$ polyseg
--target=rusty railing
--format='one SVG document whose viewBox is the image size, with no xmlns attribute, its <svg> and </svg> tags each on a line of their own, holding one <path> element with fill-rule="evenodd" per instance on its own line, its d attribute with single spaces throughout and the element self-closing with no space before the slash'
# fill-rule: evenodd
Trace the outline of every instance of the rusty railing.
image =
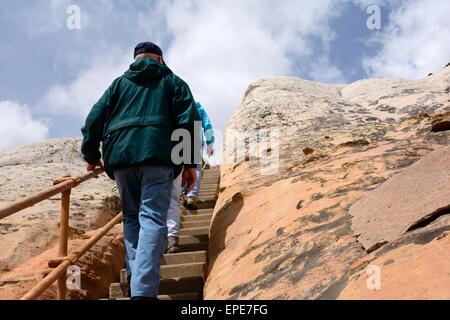
<svg viewBox="0 0 450 320">
<path fill-rule="evenodd" d="M 69 213 L 71 189 L 88 180 L 97 177 L 105 171 L 100 168 L 95 169 L 95 170 L 77 177 L 64 177 L 53 182 L 54 186 L 25 198 L 26 199 L 19 200 L 0 208 L 0 220 L 31 206 L 48 199 L 53 196 L 61 193 L 60 226 L 59 246 L 58 257 L 48 262 L 49 267 L 55 268 L 37 284 L 26 294 L 20 300 L 32 300 L 36 299 L 57 280 L 57 300 L 65 300 L 67 289 L 66 283 L 67 279 L 67 268 L 76 262 L 82 256 L 117 224 L 122 221 L 122 212 L 117 215 L 103 227 L 95 232 L 81 247 L 68 254 Z"/>
</svg>

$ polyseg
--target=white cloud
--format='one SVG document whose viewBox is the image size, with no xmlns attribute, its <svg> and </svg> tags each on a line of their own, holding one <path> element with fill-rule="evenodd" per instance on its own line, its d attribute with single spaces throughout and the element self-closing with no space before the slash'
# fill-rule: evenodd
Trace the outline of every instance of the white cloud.
<svg viewBox="0 0 450 320">
<path fill-rule="evenodd" d="M 288 0 L 280 1 L 259 1 L 255 0 L 241 1 L 185 1 L 173 2 L 165 6 L 167 28 L 173 38 L 166 53 L 166 60 L 169 66 L 190 85 L 194 95 L 205 107 L 215 127 L 222 131 L 239 104 L 248 85 L 262 78 L 283 75 L 294 75 L 299 66 L 307 75 L 315 68 L 316 60 L 314 46 L 320 44 L 326 49 L 335 36 L 328 23 L 330 18 L 338 14 L 338 6 L 333 0 L 307 1 Z M 332 67 L 333 74 L 315 73 L 316 80 L 333 81 L 342 76 L 337 67 Z M 219 149 L 213 162 L 216 163 L 221 156 Z M 327 59 L 319 63 L 330 65 Z"/>
<path fill-rule="evenodd" d="M 75 116 L 79 120 L 84 120 L 94 104 L 95 104 L 114 79 L 120 76 L 127 68 L 130 62 L 130 58 L 128 54 L 124 55 L 117 52 L 112 52 L 107 56 L 99 56 L 94 58 L 91 65 L 88 69 L 81 71 L 73 81 L 68 85 L 55 85 L 48 91 L 40 105 L 40 109 L 54 115 L 63 114 Z"/>
<path fill-rule="evenodd" d="M 337 14 L 337 8 L 332 0 L 310 1 L 287 0 L 283 1 L 186 1 L 174 2 L 166 7 L 167 13 L 167 27 L 173 38 L 166 56 L 169 66 L 178 74 L 188 82 L 196 98 L 204 104 L 215 126 L 222 130 L 239 104 L 247 86 L 251 83 L 265 77 L 292 74 L 300 61 L 302 69 L 309 71 L 314 65 L 313 41 L 323 42 L 324 46 L 334 38 L 334 34 L 328 25 L 329 18 Z M 326 81 L 330 78 L 322 78 L 317 73 L 317 79 Z M 340 72 L 336 71 L 335 76 Z"/>
<path fill-rule="evenodd" d="M 48 132 L 48 128 L 41 122 L 33 118 L 29 109 L 26 105 L 21 105 L 17 103 L 9 101 L 0 101 L 0 150 L 4 150 L 21 144 L 25 144 L 39 141 L 47 138 Z"/>
<path fill-rule="evenodd" d="M 441 69 L 449 62 L 450 44 L 450 22 L 449 18 L 450 4 L 449 0 L 418 0 L 406 2 L 391 12 L 389 25 L 376 36 L 370 40 L 382 45 L 382 49 L 375 55 L 364 59 L 363 64 L 369 76 L 384 77 L 401 77 L 409 79 L 419 79 L 431 72 L 435 72 Z"/>
<path fill-rule="evenodd" d="M 164 48 L 166 61 L 171 69 L 189 84 L 196 99 L 204 104 L 215 127 L 222 131 L 240 102 L 247 86 L 251 83 L 265 77 L 294 74 L 300 60 L 301 68 L 307 74 L 318 65 L 330 72 L 314 73 L 315 80 L 333 81 L 342 76 L 341 72 L 326 59 L 316 59 L 314 45 L 320 45 L 326 49 L 335 36 L 328 24 L 330 18 L 338 14 L 336 2 L 332 0 L 305 1 L 289 0 L 275 2 L 254 0 L 242 1 L 220 1 L 178 1 L 174 2 L 160 1 L 138 14 L 136 30 L 147 35 L 150 40 L 168 43 L 168 47 Z M 109 52 L 108 57 L 96 58 L 89 69 L 82 71 L 69 85 L 57 85 L 51 88 L 41 103 L 41 108 L 54 115 L 67 114 L 83 119 L 113 79 L 123 73 L 131 61 L 131 47 L 130 52 L 126 54 L 122 52 Z"/>
<path fill-rule="evenodd" d="M 309 77 L 314 81 L 330 83 L 341 83 L 345 82 L 345 78 L 342 71 L 337 67 L 331 64 L 327 56 L 322 56 L 322 57 L 315 59 L 317 60 L 313 63 L 313 67 L 309 73 Z"/>
</svg>

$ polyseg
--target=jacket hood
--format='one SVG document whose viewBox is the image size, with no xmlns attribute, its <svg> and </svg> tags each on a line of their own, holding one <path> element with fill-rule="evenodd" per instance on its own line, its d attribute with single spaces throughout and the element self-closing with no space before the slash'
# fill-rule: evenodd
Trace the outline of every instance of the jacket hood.
<svg viewBox="0 0 450 320">
<path fill-rule="evenodd" d="M 156 79 L 160 78 L 166 74 L 172 72 L 165 64 L 161 64 L 149 58 L 141 58 L 130 65 L 129 70 L 125 72 L 124 77 L 134 82 L 139 83 L 144 83 Z"/>
</svg>

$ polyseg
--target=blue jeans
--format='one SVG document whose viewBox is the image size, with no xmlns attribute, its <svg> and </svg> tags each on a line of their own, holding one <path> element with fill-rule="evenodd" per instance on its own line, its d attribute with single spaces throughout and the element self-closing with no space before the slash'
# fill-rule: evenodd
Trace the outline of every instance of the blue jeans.
<svg viewBox="0 0 450 320">
<path fill-rule="evenodd" d="M 139 296 L 146 297 L 157 297 L 160 278 L 160 260 L 164 253 L 166 245 L 167 229 L 166 224 L 167 212 L 169 207 L 173 178 L 173 168 L 168 166 L 141 166 L 121 169 L 114 171 L 114 176 L 116 180 L 121 198 L 123 216 L 124 236 L 126 251 L 126 261 L 127 277 L 131 276 L 131 297 Z"/>
<path fill-rule="evenodd" d="M 201 164 L 197 164 L 196 167 L 196 183 L 193 189 L 193 190 L 188 193 L 187 194 L 188 197 L 196 197 L 199 195 L 201 182 L 202 176 L 202 166 Z"/>
</svg>

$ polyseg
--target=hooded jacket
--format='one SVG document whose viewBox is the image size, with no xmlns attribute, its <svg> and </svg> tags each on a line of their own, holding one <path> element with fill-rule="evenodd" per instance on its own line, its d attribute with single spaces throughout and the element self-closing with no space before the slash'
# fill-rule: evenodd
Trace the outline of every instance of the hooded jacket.
<svg viewBox="0 0 450 320">
<path fill-rule="evenodd" d="M 97 163 L 101 158 L 99 148 L 102 141 L 102 152 L 106 173 L 113 179 L 113 170 L 121 168 L 142 165 L 173 165 L 171 158 L 171 152 L 175 142 L 171 142 L 171 135 L 174 130 L 180 128 L 188 130 L 192 138 L 191 145 L 191 163 L 184 163 L 185 166 L 194 166 L 194 148 L 199 142 L 194 141 L 198 136 L 194 131 L 194 121 L 201 121 L 191 92 L 187 84 L 173 73 L 168 67 L 149 58 L 142 58 L 131 64 L 129 70 L 113 82 L 100 99 L 92 108 L 81 131 L 83 135 L 82 150 L 84 160 L 91 164 Z"/>
<path fill-rule="evenodd" d="M 205 136 L 206 140 L 206 145 L 210 145 L 214 143 L 215 140 L 214 131 L 212 124 L 204 108 L 201 104 L 201 103 L 197 101 L 196 104 L 197 110 L 199 113 L 202 122 L 202 126 L 203 132 L 201 136 L 202 142 L 203 145 L 205 143 L 203 135 Z"/>
</svg>

